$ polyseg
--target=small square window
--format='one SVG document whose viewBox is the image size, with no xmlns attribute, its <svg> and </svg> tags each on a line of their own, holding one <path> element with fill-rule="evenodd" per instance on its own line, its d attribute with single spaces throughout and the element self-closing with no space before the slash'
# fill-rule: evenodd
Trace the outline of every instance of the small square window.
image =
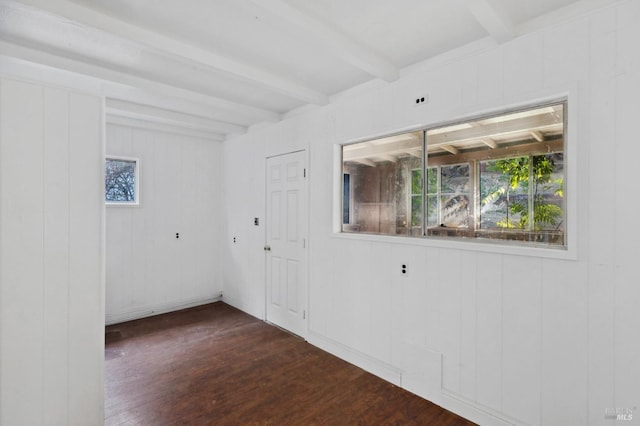
<svg viewBox="0 0 640 426">
<path fill-rule="evenodd" d="M 105 164 L 105 200 L 107 204 L 120 205 L 135 205 L 139 204 L 139 163 L 138 159 L 130 158 L 107 156 Z"/>
</svg>

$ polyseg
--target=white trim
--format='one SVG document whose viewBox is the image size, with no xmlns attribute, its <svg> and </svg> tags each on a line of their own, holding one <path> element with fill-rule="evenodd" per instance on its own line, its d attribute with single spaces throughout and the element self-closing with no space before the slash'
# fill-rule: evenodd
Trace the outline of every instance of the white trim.
<svg viewBox="0 0 640 426">
<path fill-rule="evenodd" d="M 196 129 L 189 129 L 184 127 L 162 123 L 153 122 L 130 117 L 117 116 L 109 114 L 106 114 L 106 122 L 110 125 L 115 125 L 146 130 L 173 134 L 181 136 L 185 136 L 215 142 L 223 142 L 226 138 L 220 134 Z"/>
<path fill-rule="evenodd" d="M 478 424 L 497 426 L 501 426 L 524 425 L 521 421 L 469 400 L 443 388 L 440 393 L 440 404 L 448 410 Z"/>
<path fill-rule="evenodd" d="M 111 314 L 107 314 L 105 317 L 105 324 L 110 325 L 143 318 L 162 314 L 179 310 L 203 305 L 216 302 L 222 300 L 222 293 L 219 293 L 217 296 L 206 298 L 191 299 L 154 305 L 145 305 L 132 310 Z"/>
<path fill-rule="evenodd" d="M 580 106 L 578 97 L 579 87 L 578 82 L 574 82 L 561 89 L 553 88 L 522 95 L 516 98 L 493 102 L 492 104 L 461 110 L 459 114 L 448 112 L 446 117 L 436 117 L 428 122 L 344 141 L 339 141 L 334 144 L 334 149 L 333 238 L 338 238 L 376 242 L 381 242 L 430 247 L 458 249 L 463 250 L 566 260 L 578 260 L 578 255 L 576 229 L 578 225 L 577 219 L 578 175 L 578 111 Z M 342 146 L 419 130 L 426 130 L 517 110 L 560 101 L 566 101 L 565 122 L 566 122 L 564 147 L 565 157 L 564 161 L 566 185 L 566 204 L 565 247 L 560 247 L 531 243 L 511 242 L 480 239 L 471 239 L 435 237 L 415 237 L 342 232 Z"/>
<path fill-rule="evenodd" d="M 402 370 L 387 363 L 381 361 L 341 343 L 310 330 L 309 329 L 307 341 L 311 344 L 335 356 L 367 371 L 397 386 L 402 386 Z"/>
<path fill-rule="evenodd" d="M 253 306 L 249 303 L 247 303 L 240 298 L 233 297 L 223 294 L 221 298 L 221 301 L 237 309 L 262 321 L 266 321 L 265 312 L 259 311 L 252 309 Z"/>
<path fill-rule="evenodd" d="M 268 169 L 267 164 L 269 159 L 280 157 L 287 155 L 303 153 L 304 159 L 305 176 L 303 178 L 303 185 L 305 194 L 304 207 L 304 225 L 301 227 L 304 241 L 303 253 L 305 266 L 304 299 L 305 303 L 303 317 L 304 324 L 300 337 L 307 339 L 309 334 L 310 314 L 309 310 L 310 304 L 310 244 L 309 240 L 310 218 L 310 178 L 309 174 L 310 152 L 310 148 L 303 148 L 277 154 L 265 155 L 264 162 L 265 167 L 264 172 L 265 181 L 264 182 L 264 222 L 265 226 L 264 237 L 264 246 L 268 245 L 268 235 L 267 228 L 269 225 L 269 217 L 267 197 L 268 181 Z M 264 264 L 263 293 L 264 301 L 262 306 L 264 310 L 264 321 L 271 323 L 268 313 L 268 299 L 269 301 L 268 291 L 267 260 Z M 275 325 L 284 329 L 286 328 L 279 324 L 273 323 Z M 300 331 L 287 329 L 289 331 L 295 333 Z"/>
</svg>

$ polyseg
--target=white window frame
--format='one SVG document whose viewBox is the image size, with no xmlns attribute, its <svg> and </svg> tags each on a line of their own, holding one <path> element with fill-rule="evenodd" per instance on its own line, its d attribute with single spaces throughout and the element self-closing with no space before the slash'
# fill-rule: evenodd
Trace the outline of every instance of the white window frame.
<svg viewBox="0 0 640 426">
<path fill-rule="evenodd" d="M 413 172 L 418 171 L 423 172 L 424 168 L 409 168 L 408 171 L 409 178 L 410 184 L 409 182 L 408 189 L 409 193 L 407 209 L 408 213 L 408 226 L 413 227 L 418 226 L 422 229 L 424 229 L 426 200 L 424 190 L 420 193 L 413 193 Z M 417 225 L 413 224 L 413 197 L 420 197 L 421 201 L 421 222 Z M 421 185 L 424 185 L 426 181 L 424 176 L 421 176 Z"/>
<path fill-rule="evenodd" d="M 342 209 L 342 218 L 343 216 L 342 223 L 344 225 L 349 225 L 352 223 L 353 211 L 352 213 L 353 199 L 353 193 L 351 179 L 351 173 L 343 173 L 343 186 L 342 193 L 343 197 L 341 201 Z M 344 180 L 345 176 L 349 176 L 349 197 L 348 201 L 347 212 L 349 216 L 349 221 L 344 223 L 344 203 L 345 199 L 344 188 Z"/>
<path fill-rule="evenodd" d="M 134 181 L 134 193 L 135 197 L 133 201 L 112 201 L 106 200 L 106 193 L 104 199 L 107 206 L 129 207 L 133 207 L 140 206 L 140 184 L 141 176 L 140 169 L 141 171 L 140 159 L 135 157 L 131 157 L 114 155 L 105 155 L 104 166 L 106 170 L 106 163 L 110 160 L 115 161 L 119 161 L 130 162 L 135 164 L 134 173 L 135 178 Z M 105 177 L 106 180 L 106 174 Z"/>
<path fill-rule="evenodd" d="M 578 186 L 580 147 L 577 141 L 580 116 L 580 106 L 579 85 L 576 81 L 569 84 L 522 94 L 468 109 L 463 108 L 453 115 L 458 118 L 452 120 L 441 117 L 432 121 L 397 129 L 391 129 L 387 131 L 348 140 L 335 140 L 334 145 L 334 205 L 333 238 L 361 241 L 384 242 L 414 246 L 468 250 L 479 252 L 568 260 L 578 260 L 578 245 L 577 230 L 580 226 L 578 219 Z M 531 108 L 539 104 L 546 104 L 565 101 L 566 108 L 565 113 L 564 144 L 563 148 L 566 185 L 566 204 L 565 247 L 528 245 L 497 240 L 442 238 L 420 238 L 390 235 L 380 235 L 342 232 L 341 226 L 342 212 L 341 198 L 342 172 L 342 146 L 385 137 L 395 134 L 440 127 L 485 116 L 501 114 L 513 110 Z"/>
</svg>

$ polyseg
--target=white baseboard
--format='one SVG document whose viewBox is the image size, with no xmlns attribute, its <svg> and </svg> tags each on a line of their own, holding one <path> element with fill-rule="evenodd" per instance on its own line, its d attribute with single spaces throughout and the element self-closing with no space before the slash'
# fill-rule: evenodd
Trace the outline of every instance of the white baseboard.
<svg viewBox="0 0 640 426">
<path fill-rule="evenodd" d="M 250 309 L 250 308 L 247 304 L 242 302 L 242 301 L 227 295 L 223 295 L 222 300 L 223 302 L 260 320 L 264 321 L 265 319 L 264 311 L 258 311 L 254 309 Z"/>
<path fill-rule="evenodd" d="M 408 357 L 408 364 L 418 367 L 416 371 L 406 371 L 363 353 L 316 332 L 310 330 L 307 335 L 307 342 L 331 354 L 414 394 L 423 398 L 476 423 L 489 426 L 497 426 L 518 425 L 522 423 L 488 409 L 448 391 L 442 387 L 442 354 L 423 347 L 409 344 L 402 348 Z M 237 300 L 224 295 L 223 302 L 259 319 L 264 320 L 248 310 L 246 305 Z"/>
<path fill-rule="evenodd" d="M 307 338 L 309 343 L 350 363 L 397 386 L 401 386 L 401 370 L 340 343 L 309 330 Z"/>
<path fill-rule="evenodd" d="M 440 404 L 442 407 L 463 417 L 477 424 L 489 426 L 510 426 L 525 425 L 526 423 L 510 417 L 504 414 L 483 406 L 458 395 L 442 389 L 442 400 Z"/>
<path fill-rule="evenodd" d="M 105 315 L 105 325 L 110 325 L 157 315 L 174 311 L 193 307 L 215 302 L 222 300 L 222 294 L 220 293 L 213 297 L 174 301 L 158 305 L 149 305 L 138 307 L 134 310 Z"/>
<path fill-rule="evenodd" d="M 414 346 L 412 351 L 407 352 L 411 358 L 409 364 L 419 367 L 416 371 L 404 371 L 400 368 L 390 365 L 317 333 L 309 331 L 308 342 L 364 370 L 442 407 L 476 423 L 489 426 L 502 426 L 523 424 L 515 419 L 506 417 L 500 413 L 487 409 L 447 391 L 442 386 L 442 355 L 435 351 L 420 347 Z"/>
</svg>

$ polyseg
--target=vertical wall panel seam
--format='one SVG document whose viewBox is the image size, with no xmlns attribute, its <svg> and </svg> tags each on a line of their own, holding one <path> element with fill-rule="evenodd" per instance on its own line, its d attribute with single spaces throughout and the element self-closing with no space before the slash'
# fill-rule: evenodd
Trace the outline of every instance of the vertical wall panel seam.
<svg viewBox="0 0 640 426">
<path fill-rule="evenodd" d="M 67 378 L 65 393 L 66 391 L 66 414 L 67 420 L 70 424 L 70 398 L 71 394 L 70 389 L 70 350 L 71 346 L 70 342 L 71 306 L 71 215 L 71 147 L 70 141 L 71 137 L 71 96 L 67 91 L 66 95 L 67 99 L 67 105 L 66 124 L 67 128 L 66 137 L 66 151 L 67 161 L 66 174 L 67 180 L 66 184 L 67 200 L 66 216 L 67 226 L 67 254 L 66 258 L 67 264 L 67 284 L 66 288 L 67 310 L 66 316 L 67 320 L 66 329 L 66 380 Z"/>
<path fill-rule="evenodd" d="M 2 238 L 3 234 L 2 221 L 3 204 L 2 181 L 2 163 L 3 155 L 2 150 L 3 142 L 2 144 L 3 116 L 2 104 L 3 96 L 4 80 L 0 78 L 0 323 L 2 318 L 2 314 L 1 310 L 3 298 L 2 296 L 3 292 L 3 284 L 2 277 L 3 263 Z M 3 347 L 4 345 L 1 324 L 0 326 L 0 423 L 2 423 L 3 401 L 3 391 L 2 393 L 3 385 Z"/>
<path fill-rule="evenodd" d="M 461 366 L 462 362 L 463 321 L 463 313 L 462 302 L 463 286 L 462 282 L 463 278 L 461 273 L 459 269 L 460 275 L 458 281 L 458 288 L 459 290 L 458 295 L 457 306 L 459 307 L 458 316 L 458 364 L 456 368 L 458 372 L 458 393 L 462 395 L 462 370 Z"/>
<path fill-rule="evenodd" d="M 106 97 L 101 93 L 99 105 L 99 157 L 99 177 L 98 188 L 103 188 L 98 190 L 100 224 L 99 235 L 99 289 L 98 293 L 100 317 L 101 325 L 100 329 L 102 334 L 101 345 L 102 356 L 99 362 L 100 369 L 99 374 L 100 381 L 99 398 L 99 404 L 101 408 L 101 412 L 100 416 L 104 424 L 105 412 L 105 392 L 104 394 L 105 384 L 104 339 L 105 307 L 106 259 L 106 210 L 104 190 L 105 180 L 106 136 Z"/>
<path fill-rule="evenodd" d="M 475 331 L 474 340 L 474 364 L 474 396 L 473 401 L 477 403 L 478 401 L 478 338 L 478 310 L 479 312 L 478 299 L 478 254 L 476 253 L 474 257 L 475 266 L 474 264 L 475 274 L 474 284 L 475 286 L 475 322 L 474 327 Z"/>
<path fill-rule="evenodd" d="M 41 178 L 40 183 L 41 197 L 40 201 L 41 205 L 41 211 L 40 216 L 42 237 L 41 242 L 41 278 L 40 287 L 42 320 L 41 321 L 41 366 L 42 370 L 41 374 L 40 417 L 40 423 L 44 425 L 45 395 L 45 370 L 46 342 L 45 329 L 46 317 L 45 296 L 46 268 L 46 248 L 45 243 L 46 227 L 45 183 L 46 179 L 45 172 L 45 122 L 46 109 L 45 98 L 45 87 L 40 88 L 41 97 L 40 101 L 42 106 L 41 111 L 41 149 L 40 164 Z"/>
<path fill-rule="evenodd" d="M 538 413 L 538 424 L 543 424 L 542 420 L 543 416 L 543 392 L 544 370 L 543 360 L 544 358 L 544 284 L 544 275 L 545 262 L 540 258 L 539 275 L 539 295 L 540 299 L 539 314 L 539 322 L 540 326 L 539 335 L 539 357 L 538 362 L 539 370 L 538 375 L 539 381 L 538 396 L 539 394 Z"/>
<path fill-rule="evenodd" d="M 591 319 L 589 312 L 591 305 L 591 289 L 592 281 L 591 277 L 592 261 L 592 248 L 593 238 L 589 237 L 586 244 L 588 250 L 583 250 L 583 254 L 586 265 L 586 298 L 585 302 L 586 310 L 586 319 L 585 323 L 586 329 L 586 363 L 585 380 L 586 410 L 585 417 L 588 423 L 590 417 L 590 404 L 591 394 L 590 390 L 591 376 L 590 372 L 591 358 L 591 339 L 590 332 Z M 588 67 L 587 82 L 587 98 L 592 99 L 592 89 L 594 82 L 591 68 L 593 53 L 593 19 L 591 16 L 587 18 L 588 25 L 587 44 L 588 45 L 587 54 Z M 584 166 L 586 170 L 590 170 L 591 147 L 590 143 L 585 151 L 588 152 L 586 164 Z M 587 194 L 585 204 L 590 207 L 591 203 L 591 195 Z M 591 188 L 590 174 L 585 182 L 586 188 Z M 589 216 L 586 222 L 588 228 L 592 219 Z M 576 222 L 574 232 L 578 232 L 579 226 Z M 569 105 L 567 101 L 568 108 L 577 108 L 577 106 Z M 591 106 L 588 111 L 588 116 L 591 116 Z M 591 132 L 591 127 L 588 128 L 587 134 Z M 568 121 L 568 117 L 566 117 L 564 122 Z M 579 204 L 579 201 L 574 204 Z"/>
<path fill-rule="evenodd" d="M 617 234 L 618 230 L 617 221 L 613 219 L 612 223 L 613 231 L 614 247 L 612 271 L 612 298 L 613 302 L 612 317 L 612 328 L 613 344 L 611 349 L 612 355 L 612 376 L 613 408 L 617 405 L 617 391 L 616 387 L 617 361 L 616 357 L 617 339 L 616 327 L 617 319 L 617 311 L 616 307 L 617 297 L 617 282 L 618 276 L 617 272 L 618 256 L 618 238 Z M 616 75 L 613 78 L 614 113 L 613 118 L 614 123 L 613 128 L 614 152 L 613 163 L 610 168 L 616 172 L 618 163 L 617 158 L 618 151 L 615 147 L 618 142 L 618 124 L 619 102 L 618 97 L 619 83 L 620 79 L 618 74 L 620 67 L 618 55 L 620 42 L 619 43 L 620 24 L 619 15 L 622 9 L 620 7 L 615 14 L 615 25 L 614 42 L 616 55 L 614 55 L 615 71 Z M 613 185 L 613 192 L 614 206 L 618 202 L 619 196 L 618 185 Z"/>
<path fill-rule="evenodd" d="M 505 326 L 504 321 L 504 313 L 505 309 L 504 296 L 504 255 L 500 255 L 500 271 L 502 271 L 500 277 L 500 291 L 501 289 L 500 298 L 501 315 L 500 320 L 501 328 L 500 345 L 500 412 L 504 412 L 503 402 L 504 396 L 504 330 Z"/>
</svg>

